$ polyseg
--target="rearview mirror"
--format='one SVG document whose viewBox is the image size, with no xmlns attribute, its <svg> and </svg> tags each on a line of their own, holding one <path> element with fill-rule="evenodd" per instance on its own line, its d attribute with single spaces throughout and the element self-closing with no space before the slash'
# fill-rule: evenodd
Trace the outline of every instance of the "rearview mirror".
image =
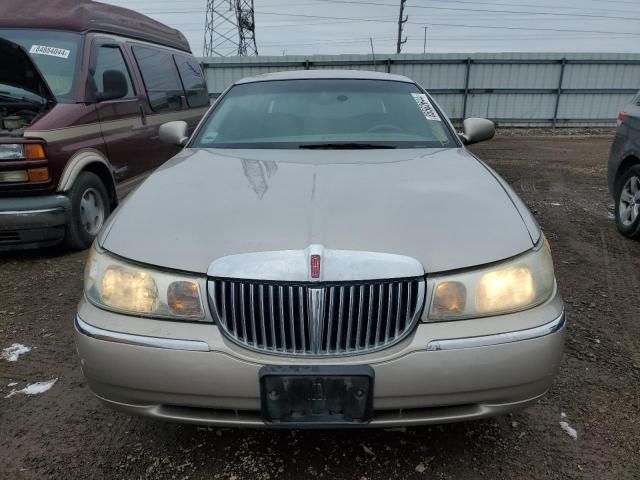
<svg viewBox="0 0 640 480">
<path fill-rule="evenodd" d="M 469 145 L 489 140 L 495 136 L 495 126 L 493 122 L 487 119 L 481 118 L 468 118 L 463 121 L 463 133 L 459 135 L 465 145 Z"/>
<path fill-rule="evenodd" d="M 123 72 L 116 70 L 107 70 L 103 72 L 103 91 L 96 93 L 96 100 L 99 102 L 118 99 L 126 96 L 128 92 L 128 87 L 127 80 Z"/>
<path fill-rule="evenodd" d="M 184 121 L 171 121 L 161 125 L 159 129 L 159 134 L 160 140 L 167 143 L 181 146 L 185 145 L 188 139 L 188 124 Z"/>
</svg>

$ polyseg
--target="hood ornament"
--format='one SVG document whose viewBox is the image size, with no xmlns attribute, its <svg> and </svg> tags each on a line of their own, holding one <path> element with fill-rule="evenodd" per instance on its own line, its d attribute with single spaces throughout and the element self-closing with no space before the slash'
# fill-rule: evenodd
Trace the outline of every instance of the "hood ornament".
<svg viewBox="0 0 640 480">
<path fill-rule="evenodd" d="M 321 261 L 321 256 L 317 254 L 315 254 L 310 256 L 310 267 L 311 279 L 319 279 L 320 277 Z"/>
</svg>

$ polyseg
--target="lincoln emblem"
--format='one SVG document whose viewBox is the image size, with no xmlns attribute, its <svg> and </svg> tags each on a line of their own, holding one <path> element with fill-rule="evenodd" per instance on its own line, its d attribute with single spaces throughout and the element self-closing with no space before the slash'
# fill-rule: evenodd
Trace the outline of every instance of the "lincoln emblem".
<svg viewBox="0 0 640 480">
<path fill-rule="evenodd" d="M 311 267 L 311 277 L 312 279 L 316 279 L 320 278 L 320 269 L 321 259 L 320 255 L 311 255 L 310 265 Z"/>
</svg>

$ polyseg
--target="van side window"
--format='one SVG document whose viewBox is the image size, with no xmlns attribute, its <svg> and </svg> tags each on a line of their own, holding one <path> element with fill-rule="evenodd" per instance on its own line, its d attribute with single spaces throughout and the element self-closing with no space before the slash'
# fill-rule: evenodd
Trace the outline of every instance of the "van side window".
<svg viewBox="0 0 640 480">
<path fill-rule="evenodd" d="M 192 58 L 181 55 L 173 55 L 186 94 L 187 102 L 190 107 L 209 106 L 209 97 L 207 88 L 202 70 L 199 64 Z"/>
<path fill-rule="evenodd" d="M 136 59 L 144 82 L 151 108 L 155 111 L 178 110 L 182 109 L 182 97 L 184 93 L 176 75 L 170 53 L 157 49 L 137 46 L 132 48 Z"/>
<path fill-rule="evenodd" d="M 135 97 L 135 94 L 127 67 L 121 51 L 118 47 L 108 46 L 99 46 L 97 49 L 95 72 L 93 75 L 97 93 L 104 93 L 112 88 L 110 84 L 114 76 L 109 72 L 117 71 L 123 74 L 126 81 L 127 91 L 126 95 L 119 98 L 124 99 L 130 99 Z"/>
</svg>

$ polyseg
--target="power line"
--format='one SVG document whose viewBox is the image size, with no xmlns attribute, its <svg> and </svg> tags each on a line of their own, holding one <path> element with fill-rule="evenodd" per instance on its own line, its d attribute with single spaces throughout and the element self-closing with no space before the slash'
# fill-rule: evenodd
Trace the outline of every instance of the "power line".
<svg viewBox="0 0 640 480">
<path fill-rule="evenodd" d="M 536 27 L 516 27 L 488 25 L 466 24 L 445 23 L 429 22 L 430 25 L 443 26 L 451 26 L 455 27 L 472 28 L 498 29 L 515 30 L 546 31 L 572 32 L 581 33 L 595 33 L 640 36 L 640 32 L 628 32 L 612 31 L 590 30 L 568 29 L 540 28 Z M 389 23 L 389 21 L 385 20 L 358 18 L 351 19 L 343 17 L 336 17 L 312 15 L 294 14 L 284 14 L 276 12 L 269 12 L 261 11 L 258 15 L 270 15 L 294 17 L 307 18 L 314 18 L 332 20 L 348 20 L 360 22 Z M 421 25 L 423 23 L 407 21 L 407 23 Z"/>
<path fill-rule="evenodd" d="M 387 36 L 385 37 L 360 37 L 344 38 L 337 40 L 320 40 L 301 43 L 297 42 L 293 44 L 290 42 L 261 42 L 261 46 L 266 47 L 288 46 L 292 48 L 299 46 L 324 45 L 333 45 L 357 43 L 369 43 L 371 38 L 379 41 L 388 40 L 392 40 L 396 38 L 395 36 Z M 445 36 L 429 36 L 430 40 L 461 40 L 459 41 L 472 39 L 490 41 L 499 41 L 513 39 L 513 37 L 485 36 L 468 36 L 449 35 Z M 559 38 L 565 39 L 574 38 L 578 39 L 583 38 L 592 38 L 587 35 L 570 35 Z M 423 40 L 423 37 L 417 36 L 407 36 L 408 41 L 417 42 Z M 539 36 L 531 36 L 523 38 L 534 39 L 540 38 Z M 607 38 L 625 38 L 612 36 Z"/>
<path fill-rule="evenodd" d="M 537 3 L 539 4 L 528 4 L 512 3 L 472 1 L 468 0 L 427 0 L 448 4 L 452 3 L 461 4 L 484 5 L 503 7 L 509 7 L 509 6 L 521 8 L 533 7 L 534 8 L 549 8 L 559 10 L 586 11 L 603 12 L 609 12 L 613 11 L 622 12 L 632 12 L 631 10 L 615 9 L 609 8 L 605 9 L 601 8 L 586 8 L 581 6 L 580 8 L 545 4 Z M 631 3 L 637 6 L 637 2 L 629 2 Z M 600 4 L 602 0 L 595 0 Z M 624 2 L 616 2 L 616 4 Z"/>
<path fill-rule="evenodd" d="M 468 28 L 496 29 L 519 30 L 542 31 L 554 31 L 584 33 L 598 33 L 636 36 L 640 36 L 640 32 L 634 32 L 594 30 L 564 29 L 545 28 L 533 27 L 516 27 L 489 25 L 468 24 L 446 23 L 439 23 L 430 21 L 429 25 Z M 313 18 L 331 20 L 344 20 L 349 22 L 386 23 L 393 22 L 393 20 L 388 20 L 368 18 L 353 18 L 313 15 L 297 14 L 276 12 L 258 11 L 257 15 L 267 15 L 306 18 Z M 147 13 L 190 13 L 185 11 L 180 12 L 172 11 L 166 11 L 164 12 L 144 12 Z M 406 21 L 410 24 L 422 25 L 424 23 L 418 22 Z"/>
<path fill-rule="evenodd" d="M 617 16 L 576 13 L 541 12 L 527 11 L 501 10 L 491 9 L 493 10 L 482 9 L 434 6 L 414 5 L 409 5 L 410 8 L 415 9 L 443 10 L 452 11 L 458 11 L 484 13 L 497 13 L 520 14 L 533 15 L 556 16 L 585 17 L 592 18 L 611 19 L 634 20 L 640 20 L 640 17 Z M 318 0 L 325 3 L 349 4 L 356 5 L 378 6 L 391 7 L 392 5 L 367 1 L 349 0 L 342 1 L 336 0 Z M 459 2 L 462 3 L 476 3 L 474 2 Z"/>
</svg>

